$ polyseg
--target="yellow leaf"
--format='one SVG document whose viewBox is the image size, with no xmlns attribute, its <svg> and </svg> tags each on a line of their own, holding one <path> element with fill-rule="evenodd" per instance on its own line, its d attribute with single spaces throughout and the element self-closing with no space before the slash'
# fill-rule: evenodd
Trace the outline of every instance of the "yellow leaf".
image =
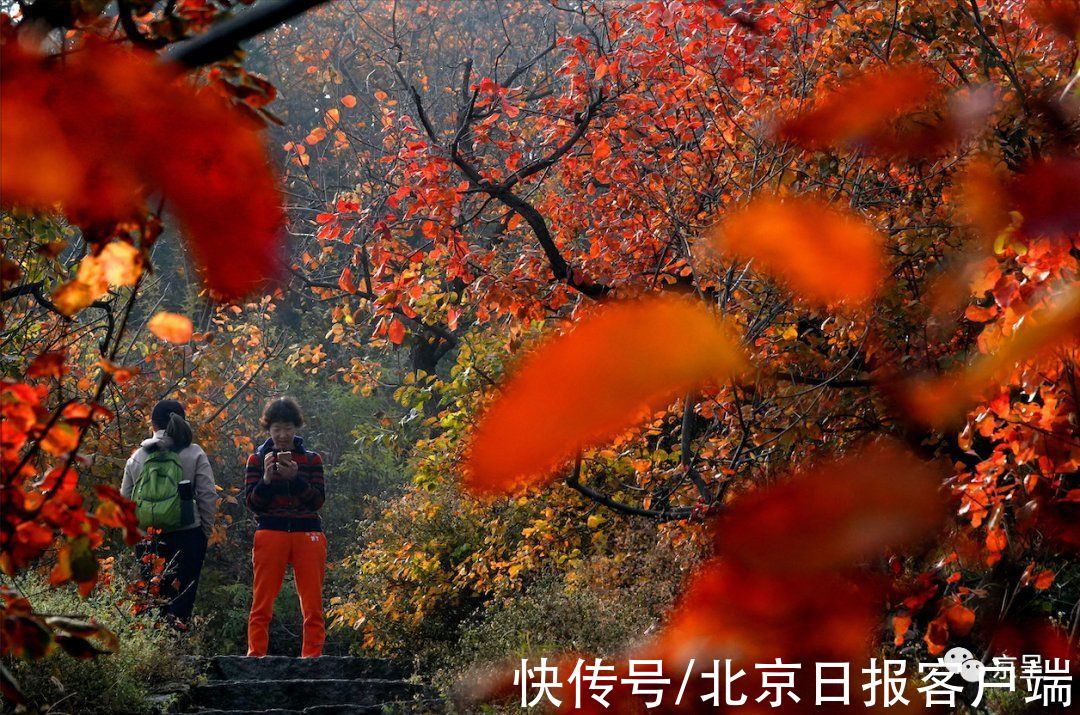
<svg viewBox="0 0 1080 715">
<path fill-rule="evenodd" d="M 124 241 L 114 241 L 106 245 L 97 259 L 105 281 L 109 284 L 115 286 L 127 286 L 134 285 L 142 272 L 142 256 L 140 251 L 132 245 Z"/>
<path fill-rule="evenodd" d="M 89 286 L 77 280 L 73 280 L 63 285 L 53 293 L 52 299 L 58 310 L 65 315 L 71 316 L 88 306 L 101 295 L 94 295 Z"/>
</svg>

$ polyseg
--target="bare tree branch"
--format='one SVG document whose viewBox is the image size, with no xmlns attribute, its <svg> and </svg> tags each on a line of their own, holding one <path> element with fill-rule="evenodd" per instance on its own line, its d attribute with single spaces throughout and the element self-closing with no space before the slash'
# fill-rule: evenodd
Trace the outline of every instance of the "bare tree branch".
<svg viewBox="0 0 1080 715">
<path fill-rule="evenodd" d="M 593 99 L 576 119 L 576 127 L 573 133 L 548 156 L 528 165 L 497 185 L 483 177 L 478 168 L 465 158 L 460 150 L 460 141 L 467 134 L 472 108 L 477 95 L 474 91 L 467 105 L 463 108 L 458 131 L 449 146 L 450 158 L 474 187 L 498 200 L 524 219 L 537 238 L 555 277 L 589 298 L 597 299 L 603 297 L 610 290 L 608 286 L 577 278 L 559 250 L 543 215 L 527 201 L 510 190 L 520 180 L 550 167 L 569 151 L 583 135 L 596 110 L 604 100 L 601 94 Z M 428 137 L 435 143 L 441 142 L 426 111 L 418 90 L 395 68 L 399 81 L 408 88 L 418 118 Z"/>
<path fill-rule="evenodd" d="M 217 24 L 208 32 L 192 39 L 172 45 L 163 54 L 165 59 L 192 69 L 224 59 L 237 49 L 240 42 L 273 28 L 314 7 L 323 4 L 327 0 L 264 0 L 251 9 Z"/>
<path fill-rule="evenodd" d="M 614 511 L 627 515 L 647 517 L 659 521 L 667 521 L 685 519 L 693 513 L 690 508 L 682 508 L 659 510 L 646 509 L 619 502 L 582 483 L 580 479 L 581 459 L 579 455 L 576 461 L 574 471 L 565 481 L 566 485 L 590 499 Z"/>
</svg>

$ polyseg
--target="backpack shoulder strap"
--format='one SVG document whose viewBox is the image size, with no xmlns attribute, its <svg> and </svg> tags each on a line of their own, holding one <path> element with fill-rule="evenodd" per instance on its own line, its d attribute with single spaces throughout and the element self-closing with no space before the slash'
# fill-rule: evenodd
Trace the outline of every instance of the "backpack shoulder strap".
<svg viewBox="0 0 1080 715">
<path fill-rule="evenodd" d="M 170 449 L 156 449 L 152 451 L 147 450 L 147 457 L 143 464 L 143 468 L 152 463 L 174 462 L 180 464 L 179 455 Z"/>
</svg>

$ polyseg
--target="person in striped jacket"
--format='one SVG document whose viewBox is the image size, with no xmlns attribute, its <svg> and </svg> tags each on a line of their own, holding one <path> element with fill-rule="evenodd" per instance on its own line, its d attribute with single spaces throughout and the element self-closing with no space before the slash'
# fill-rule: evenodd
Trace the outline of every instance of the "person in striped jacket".
<svg viewBox="0 0 1080 715">
<path fill-rule="evenodd" d="M 282 585 L 287 566 L 292 565 L 303 618 L 302 658 L 321 656 L 325 637 L 322 592 L 326 561 L 327 545 L 318 511 L 324 503 L 325 491 L 322 460 L 318 454 L 307 450 L 296 432 L 305 422 L 298 403 L 292 397 L 281 397 L 268 402 L 259 423 L 268 432 L 268 438 L 247 460 L 244 498 L 247 506 L 255 515 L 257 523 L 253 548 L 253 599 L 248 624 L 248 656 L 261 657 L 266 655 L 274 603 Z"/>
</svg>

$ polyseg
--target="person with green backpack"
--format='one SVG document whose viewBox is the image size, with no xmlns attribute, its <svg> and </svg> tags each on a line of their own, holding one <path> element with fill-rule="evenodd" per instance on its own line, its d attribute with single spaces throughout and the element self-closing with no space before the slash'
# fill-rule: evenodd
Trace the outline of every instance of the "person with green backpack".
<svg viewBox="0 0 1080 715">
<path fill-rule="evenodd" d="M 126 463 L 120 493 L 135 502 L 140 528 L 151 532 L 151 536 L 136 548 L 141 562 L 148 553 L 164 558 L 166 570 L 160 581 L 160 595 L 168 600 L 163 612 L 174 625 L 184 628 L 190 619 L 209 537 L 216 519 L 217 507 L 216 484 L 211 466 L 203 449 L 193 442 L 193 432 L 185 417 L 184 407 L 174 399 L 157 402 L 151 413 L 152 436 L 143 442 Z"/>
</svg>

